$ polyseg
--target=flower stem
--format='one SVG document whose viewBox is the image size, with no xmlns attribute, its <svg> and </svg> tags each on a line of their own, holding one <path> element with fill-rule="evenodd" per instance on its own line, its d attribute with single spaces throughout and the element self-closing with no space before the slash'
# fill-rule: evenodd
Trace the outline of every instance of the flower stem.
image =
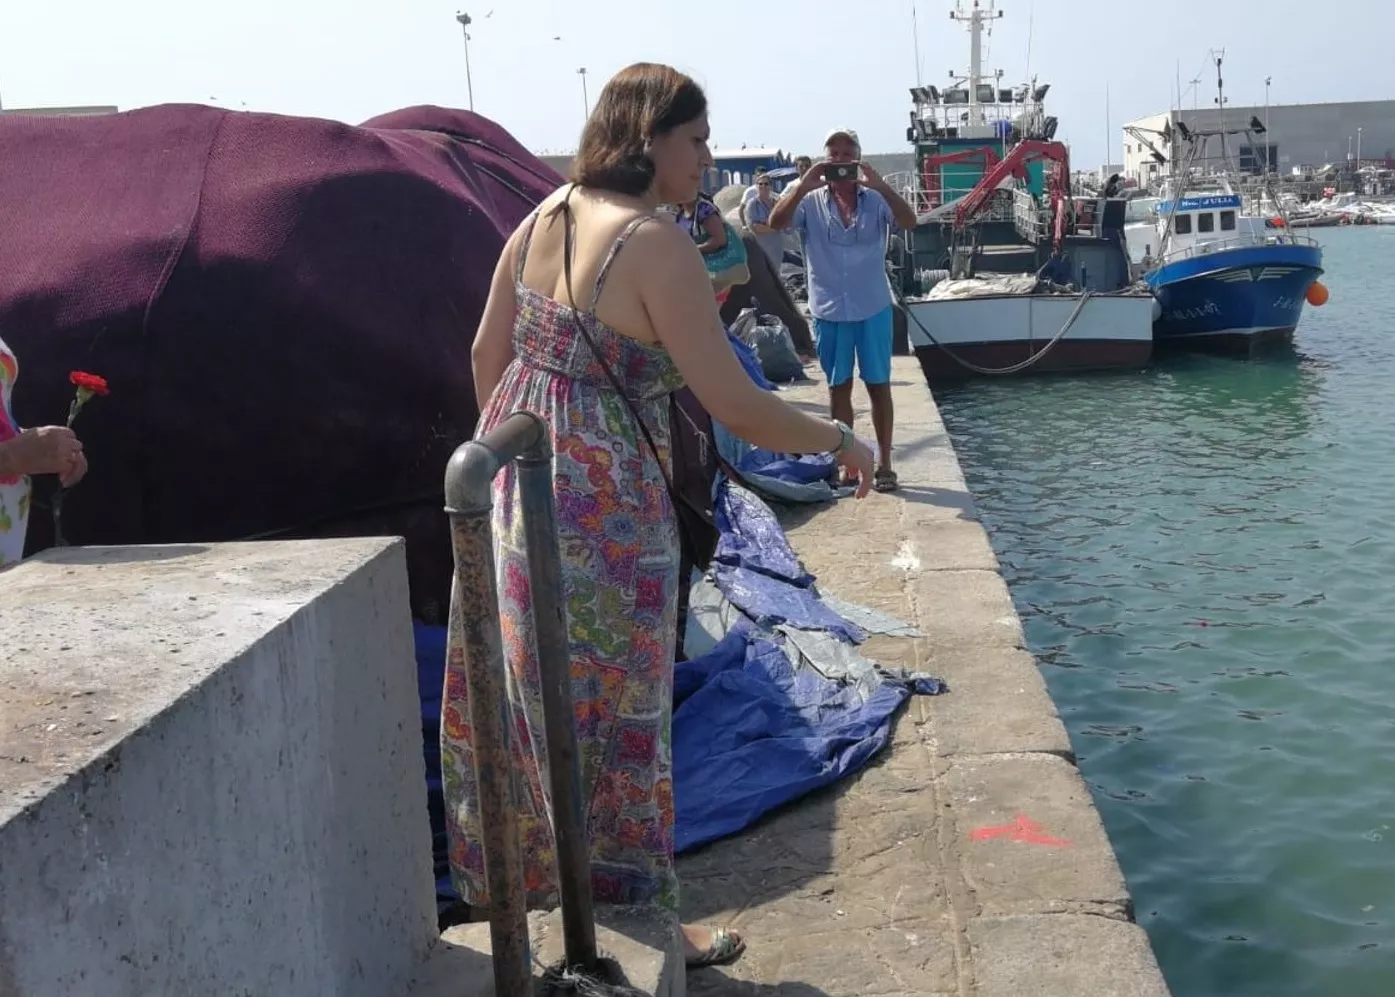
<svg viewBox="0 0 1395 997">
<path fill-rule="evenodd" d="M 64 547 L 69 545 L 63 535 L 61 522 L 63 501 L 68 490 L 60 485 L 52 496 L 51 507 L 55 547 Z"/>
</svg>

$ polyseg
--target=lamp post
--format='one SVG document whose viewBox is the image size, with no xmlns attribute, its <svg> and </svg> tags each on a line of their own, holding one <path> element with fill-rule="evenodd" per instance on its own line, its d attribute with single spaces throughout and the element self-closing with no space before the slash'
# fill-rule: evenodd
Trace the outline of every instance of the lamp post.
<svg viewBox="0 0 1395 997">
<path fill-rule="evenodd" d="M 1264 119 L 1265 131 L 1265 174 L 1268 174 L 1272 165 L 1272 138 L 1269 131 L 1270 123 L 1270 88 L 1273 77 L 1265 76 L 1265 115 Z"/>
<path fill-rule="evenodd" d="M 589 119 L 589 99 L 586 80 L 587 70 L 585 67 L 580 67 L 576 71 L 580 78 L 583 95 L 584 119 Z"/>
<path fill-rule="evenodd" d="M 1357 130 L 1356 142 L 1355 181 L 1356 192 L 1360 194 L 1364 193 L 1361 180 L 1361 141 L 1363 128 L 1359 126 Z"/>
<path fill-rule="evenodd" d="M 469 108 L 473 112 L 473 93 L 469 54 L 469 43 L 470 37 L 468 29 L 473 20 L 467 13 L 458 12 L 455 19 L 461 24 L 464 40 L 465 62 Z"/>
</svg>

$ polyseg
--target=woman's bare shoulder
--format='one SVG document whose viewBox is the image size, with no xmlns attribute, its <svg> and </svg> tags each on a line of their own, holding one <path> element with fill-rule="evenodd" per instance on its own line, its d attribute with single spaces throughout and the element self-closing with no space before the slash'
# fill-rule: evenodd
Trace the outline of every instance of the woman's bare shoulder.
<svg viewBox="0 0 1395 997">
<path fill-rule="evenodd" d="M 630 239 L 636 251 L 634 255 L 637 263 L 646 268 L 660 269 L 671 267 L 677 263 L 691 262 L 697 254 L 696 246 L 688 232 L 662 215 L 652 214 L 643 217 L 651 219 L 636 228 Z"/>
</svg>

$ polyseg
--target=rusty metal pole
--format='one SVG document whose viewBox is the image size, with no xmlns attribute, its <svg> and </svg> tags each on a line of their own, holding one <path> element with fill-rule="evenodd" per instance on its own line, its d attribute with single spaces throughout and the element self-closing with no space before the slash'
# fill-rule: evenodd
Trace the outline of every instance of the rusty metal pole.
<svg viewBox="0 0 1395 997">
<path fill-rule="evenodd" d="M 498 997 L 529 997 L 534 992 L 518 818 L 509 745 L 510 719 L 499 622 L 497 588 L 490 529 L 491 484 L 499 469 L 514 455 L 547 439 L 545 428 L 536 417 L 516 413 L 484 438 L 461 445 L 453 454 L 445 474 L 445 508 L 450 518 L 455 570 L 448 631 L 447 688 L 452 674 L 466 673 L 474 760 L 489 910 L 495 990 Z"/>
<path fill-rule="evenodd" d="M 592 971 L 598 962 L 585 812 L 571 682 L 571 663 L 552 475 L 552 454 L 546 433 L 539 442 L 520 456 L 517 462 L 523 528 L 527 551 L 533 621 L 542 688 L 543 708 L 566 964 L 568 968 Z"/>
</svg>

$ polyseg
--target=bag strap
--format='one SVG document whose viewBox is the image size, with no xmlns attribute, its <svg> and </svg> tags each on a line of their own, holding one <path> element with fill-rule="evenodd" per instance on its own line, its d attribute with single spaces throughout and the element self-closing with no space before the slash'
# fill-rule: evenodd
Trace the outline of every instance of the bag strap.
<svg viewBox="0 0 1395 997">
<path fill-rule="evenodd" d="M 564 222 L 564 272 L 568 299 L 575 323 L 613 388 L 624 401 L 655 458 L 672 502 L 691 506 L 690 502 L 676 489 L 671 476 L 663 461 L 647 424 L 639 412 L 637 407 L 623 387 L 597 346 L 576 306 L 573 288 L 571 263 L 573 234 L 570 198 L 576 188 L 573 184 L 560 207 Z"/>
</svg>

